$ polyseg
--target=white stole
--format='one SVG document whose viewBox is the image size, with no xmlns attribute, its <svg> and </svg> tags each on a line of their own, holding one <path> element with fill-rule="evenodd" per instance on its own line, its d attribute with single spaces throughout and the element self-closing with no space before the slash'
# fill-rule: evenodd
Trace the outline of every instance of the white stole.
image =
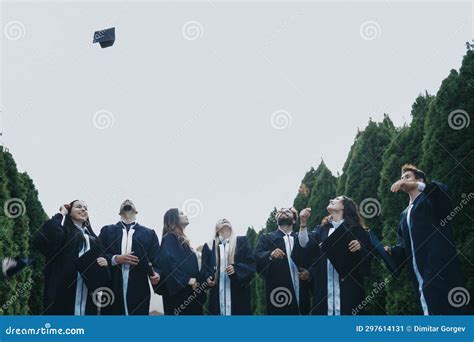
<svg viewBox="0 0 474 342">
<path fill-rule="evenodd" d="M 341 315 L 340 304 L 340 289 L 339 276 L 337 272 L 332 264 L 328 258 L 327 263 L 327 295 L 328 315 Z M 329 230 L 328 237 L 342 224 L 344 220 L 335 222 L 331 222 L 333 226 Z"/>
<path fill-rule="evenodd" d="M 80 316 L 85 315 L 86 304 L 87 302 L 88 290 L 84 282 L 82 277 L 79 272 L 77 273 L 75 303 L 74 315 Z M 81 257 L 85 253 L 90 250 L 90 244 L 89 235 L 85 233 L 85 229 L 81 227 L 76 226 L 81 232 L 85 240 L 84 244 L 78 254 L 78 257 Z"/>
<path fill-rule="evenodd" d="M 285 243 L 285 253 L 286 253 L 289 266 L 290 273 L 292 280 L 293 287 L 298 305 L 299 307 L 299 297 L 300 293 L 299 288 L 299 275 L 298 268 L 294 262 L 291 257 L 293 248 L 294 246 L 294 237 L 289 234 L 285 233 L 282 229 L 280 229 L 284 234 L 283 238 Z"/>
<path fill-rule="evenodd" d="M 429 315 L 429 312 L 426 300 L 424 296 L 423 289 L 423 279 L 419 271 L 415 255 L 415 251 L 413 243 L 412 233 L 411 216 L 411 211 L 413 207 L 413 200 L 409 205 L 407 210 L 407 214 L 406 216 L 409 235 L 411 243 L 412 257 L 412 261 L 414 272 L 416 276 L 418 282 L 420 295 L 420 301 L 424 315 L 427 316 Z"/>
<path fill-rule="evenodd" d="M 134 228 L 136 224 L 135 222 L 129 229 L 128 234 L 125 224 L 121 221 L 122 227 L 123 225 L 122 231 L 121 254 L 126 254 L 131 253 L 132 249 L 132 238 L 135 231 Z M 122 283 L 123 291 L 123 297 L 124 301 L 125 315 L 128 315 L 127 293 L 128 289 L 128 284 L 130 268 L 130 265 L 126 264 L 122 264 L 121 269 L 122 267 L 122 273 L 123 285 Z"/>
<path fill-rule="evenodd" d="M 231 293 L 230 278 L 226 271 L 228 265 L 229 245 L 228 240 L 223 240 L 221 244 L 219 244 L 219 253 L 220 259 L 219 263 L 220 267 L 219 272 L 219 294 L 220 310 L 220 314 L 227 316 L 231 315 Z"/>
</svg>

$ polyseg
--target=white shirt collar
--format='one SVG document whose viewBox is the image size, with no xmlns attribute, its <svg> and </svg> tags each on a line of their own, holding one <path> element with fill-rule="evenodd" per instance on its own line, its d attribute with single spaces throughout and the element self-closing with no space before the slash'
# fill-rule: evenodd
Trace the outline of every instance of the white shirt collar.
<svg viewBox="0 0 474 342">
<path fill-rule="evenodd" d="M 291 231 L 288 233 L 284 231 L 281 227 L 277 228 L 286 235 L 291 236 L 292 231 Z"/>
<path fill-rule="evenodd" d="M 344 219 L 337 221 L 330 221 L 330 222 L 336 230 L 344 221 Z"/>
</svg>

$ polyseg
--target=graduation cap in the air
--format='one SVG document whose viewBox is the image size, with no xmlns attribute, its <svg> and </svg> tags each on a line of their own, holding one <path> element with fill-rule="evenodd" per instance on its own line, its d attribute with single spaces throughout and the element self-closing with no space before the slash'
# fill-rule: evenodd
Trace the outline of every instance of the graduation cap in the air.
<svg viewBox="0 0 474 342">
<path fill-rule="evenodd" d="M 358 261 L 349 250 L 348 245 L 354 238 L 353 234 L 343 225 L 341 225 L 320 245 L 321 249 L 326 255 L 340 276 L 340 277 L 344 278 L 350 274 L 353 269 L 357 264 Z"/>
<path fill-rule="evenodd" d="M 373 231 L 369 229 L 369 234 L 372 245 L 373 248 L 372 253 L 377 255 L 382 259 L 386 266 L 394 277 L 398 278 L 400 274 L 400 270 L 393 259 L 385 250 L 383 245 L 378 238 L 374 231 Z"/>
<path fill-rule="evenodd" d="M 4 276 L 8 278 L 13 276 L 18 273 L 23 269 L 28 266 L 32 264 L 32 260 L 27 258 L 15 257 L 17 258 L 4 258 L 2 261 L 2 272 Z"/>
<path fill-rule="evenodd" d="M 141 271 L 146 273 L 150 276 L 153 276 L 154 272 L 153 266 L 151 262 L 148 257 L 148 254 L 145 249 L 141 242 L 137 239 L 133 239 L 133 243 L 134 255 L 138 257 L 139 261 L 140 262 L 136 265 L 132 267 L 141 270 Z"/>
<path fill-rule="evenodd" d="M 100 248 L 92 248 L 81 256 L 74 260 L 75 267 L 81 275 L 89 291 L 93 291 L 92 292 L 101 287 L 107 286 L 109 281 L 111 280 L 111 276 L 109 268 L 108 266 L 103 267 L 98 265 L 97 259 L 102 256 Z"/>
<path fill-rule="evenodd" d="M 98 31 L 97 30 L 94 34 L 93 43 L 99 43 L 102 48 L 104 48 L 109 47 L 113 45 L 115 41 L 115 27 L 107 29 Z"/>
</svg>

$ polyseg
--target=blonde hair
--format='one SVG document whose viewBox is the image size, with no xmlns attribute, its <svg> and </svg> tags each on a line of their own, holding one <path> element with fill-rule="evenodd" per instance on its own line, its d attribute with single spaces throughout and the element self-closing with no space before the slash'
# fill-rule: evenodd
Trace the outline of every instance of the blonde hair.
<svg viewBox="0 0 474 342">
<path fill-rule="evenodd" d="M 228 246 L 229 244 L 229 252 L 227 260 L 227 265 L 233 264 L 235 260 L 236 242 L 236 236 L 234 233 L 231 223 L 225 219 L 217 221 L 216 225 L 213 240 L 209 241 L 208 246 L 212 253 L 213 248 L 215 245 L 215 255 L 216 265 L 215 276 L 218 280 L 220 265 L 219 266 L 220 258 L 220 250 L 218 247 L 220 241 L 219 238 L 219 232 L 222 228 L 226 226 L 230 228 L 231 233 L 228 239 L 229 241 Z"/>
</svg>

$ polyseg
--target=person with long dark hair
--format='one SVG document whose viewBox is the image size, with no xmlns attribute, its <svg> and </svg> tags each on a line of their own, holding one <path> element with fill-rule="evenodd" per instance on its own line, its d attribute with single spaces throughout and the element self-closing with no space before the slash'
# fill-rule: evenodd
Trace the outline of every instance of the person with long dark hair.
<svg viewBox="0 0 474 342">
<path fill-rule="evenodd" d="M 100 267 L 108 267 L 109 263 L 106 257 L 101 244 L 91 227 L 86 203 L 81 200 L 75 200 L 68 204 L 61 206 L 59 213 L 45 223 L 34 236 L 33 245 L 46 257 L 44 295 L 44 308 L 43 314 L 54 315 L 86 315 L 97 314 L 98 302 L 92 299 L 99 297 L 95 292 L 93 297 L 91 289 L 87 288 L 85 280 L 79 272 L 75 263 L 78 258 L 89 252 L 94 252 L 100 256 L 94 260 Z"/>
<path fill-rule="evenodd" d="M 217 222 L 212 240 L 204 245 L 202 251 L 202 270 L 203 276 L 210 288 L 207 306 L 208 311 L 213 315 L 251 315 L 251 301 L 250 282 L 254 278 L 256 270 L 255 261 L 249 242 L 246 236 L 236 236 L 233 230 L 231 222 L 225 218 Z"/>
<path fill-rule="evenodd" d="M 330 215 L 324 218 L 321 224 L 308 234 L 307 223 L 311 213 L 311 209 L 307 208 L 301 211 L 300 216 L 299 248 L 302 247 L 311 251 L 311 265 L 309 269 L 312 277 L 313 287 L 313 299 L 311 314 L 316 315 L 346 315 L 363 314 L 364 310 L 361 304 L 364 299 L 364 277 L 369 275 L 372 256 L 370 252 L 370 241 L 368 233 L 364 226 L 364 223 L 358 212 L 358 208 L 355 202 L 346 196 L 339 196 L 330 200 L 327 209 Z M 320 249 L 320 245 L 338 229 L 347 230 L 350 242 L 346 245 L 337 247 L 347 249 L 351 254 L 351 259 L 343 261 L 351 264 L 351 270 L 341 278 L 327 254 Z"/>
<path fill-rule="evenodd" d="M 159 257 L 159 263 L 163 279 L 158 288 L 158 293 L 162 294 L 165 315 L 202 315 L 206 298 L 205 289 L 208 287 L 206 283 L 202 284 L 198 256 L 191 246 L 190 242 L 185 233 L 185 229 L 190 224 L 187 215 L 176 208 L 172 208 L 167 211 L 164 216 L 164 223 L 162 241 Z"/>
</svg>

